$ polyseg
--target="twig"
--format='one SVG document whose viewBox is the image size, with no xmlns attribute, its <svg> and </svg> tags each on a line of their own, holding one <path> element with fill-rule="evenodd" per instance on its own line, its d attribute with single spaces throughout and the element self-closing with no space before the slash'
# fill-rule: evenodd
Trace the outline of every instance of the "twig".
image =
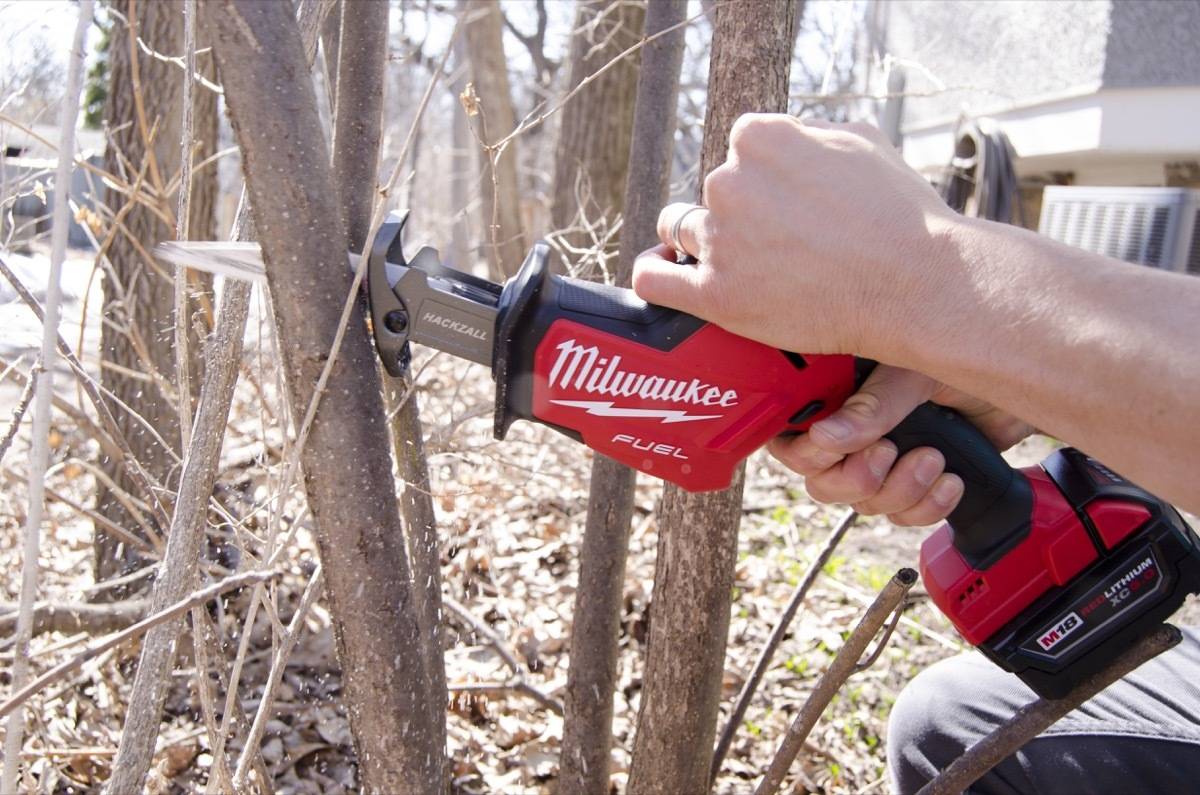
<svg viewBox="0 0 1200 795">
<path fill-rule="evenodd" d="M 76 633 L 82 631 L 93 634 L 113 631 L 131 625 L 145 616 L 149 608 L 149 602 L 143 598 L 123 601 L 103 603 L 73 602 L 40 602 L 35 605 L 32 622 L 32 635 L 38 635 L 49 632 Z M 0 633 L 12 632 L 17 622 L 17 605 L 10 603 L 0 603 Z"/>
<path fill-rule="evenodd" d="M 176 215 L 175 238 L 184 242 L 189 239 L 189 222 L 192 188 L 194 128 L 193 87 L 196 64 L 195 58 L 196 38 L 196 0 L 185 0 L 183 8 L 186 65 L 181 102 L 182 107 L 180 185 Z M 192 427 L 192 398 L 189 347 L 189 326 L 188 267 L 177 267 L 174 276 L 174 314 L 176 389 L 182 445 L 185 450 L 190 446 Z"/>
<path fill-rule="evenodd" d="M 525 677 L 525 670 L 502 637 L 491 627 L 473 615 L 468 608 L 452 598 L 444 595 L 443 604 L 469 625 L 475 633 L 484 637 L 489 645 L 511 670 L 513 676 L 503 684 L 472 683 L 447 686 L 451 690 L 517 690 L 530 696 L 559 715 L 563 715 L 563 708 L 560 702 L 543 693 L 528 683 Z"/>
<path fill-rule="evenodd" d="M 138 461 L 100 392 L 100 388 L 88 374 L 62 338 L 55 332 L 57 351 L 76 374 L 84 390 L 95 409 L 103 427 L 110 439 L 120 447 L 122 457 L 129 465 L 127 470 L 143 494 L 155 496 L 161 491 Z M 43 325 L 48 328 L 46 315 L 34 296 L 0 256 L 0 274 L 6 279 Z M 169 525 L 169 520 L 159 501 L 155 499 L 154 509 L 155 517 L 163 526 Z M 141 422 L 145 423 L 145 419 L 135 414 Z"/>
<path fill-rule="evenodd" d="M 254 719 L 237 764 L 233 779 L 233 786 L 236 793 L 244 790 L 248 773 L 262 739 L 267 721 L 270 715 L 275 693 L 289 658 L 303 629 L 303 623 L 310 607 L 321 593 L 322 570 L 319 565 L 307 585 L 278 651 L 275 656 Z"/>
<path fill-rule="evenodd" d="M 198 698 L 200 702 L 204 728 L 210 748 L 216 748 L 219 735 L 219 727 L 216 716 L 216 697 L 209 676 L 211 668 L 209 653 L 209 639 L 215 634 L 206 609 L 202 606 L 191 608 L 190 613 L 192 629 L 196 674 L 194 678 Z M 226 758 L 222 755 L 214 758 L 209 777 L 210 782 L 215 781 L 227 791 L 232 791 L 232 784 Z"/>
<path fill-rule="evenodd" d="M 43 367 L 34 377 L 36 402 L 34 406 L 27 512 L 22 551 L 22 575 L 11 681 L 13 690 L 21 689 L 29 675 L 28 647 L 33 627 L 33 608 L 37 593 L 42 521 L 45 498 L 45 475 L 49 460 L 49 438 L 53 388 L 53 378 L 61 296 L 61 274 L 66 252 L 69 223 L 67 202 L 74 158 L 76 122 L 78 115 L 87 32 L 91 25 L 94 7 L 92 0 L 83 0 L 79 7 L 71 54 L 67 87 L 62 100 L 59 133 L 62 146 L 59 153 L 53 204 L 52 248 L 40 358 Z M 24 710 L 17 710 L 7 722 L 0 792 L 16 792 L 24 733 Z"/>
<path fill-rule="evenodd" d="M 1142 664 L 1178 644 L 1183 639 L 1180 631 L 1172 625 L 1163 624 L 1137 642 L 1106 667 L 1084 680 L 1061 699 L 1037 699 L 1018 710 L 1010 719 L 972 746 L 919 791 L 917 795 L 950 795 L 963 792 L 994 766 L 1015 752 L 1066 714 Z"/>
<path fill-rule="evenodd" d="M 13 410 L 11 424 L 0 443 L 0 461 L 2 461 L 7 450 L 18 431 L 22 420 L 34 394 L 34 386 L 38 376 L 42 369 L 40 358 L 34 364 L 31 370 L 31 377 L 27 381 L 17 405 Z"/>
<path fill-rule="evenodd" d="M 53 682 L 74 671 L 93 658 L 145 632 L 163 622 L 177 618 L 194 606 L 203 604 L 218 596 L 234 589 L 260 584 L 281 576 L 284 571 L 267 569 L 237 574 L 196 592 L 171 606 L 148 617 L 128 628 L 109 636 L 90 646 L 74 657 L 51 669 L 27 685 L 13 693 L 7 701 L 0 705 L 0 718 L 10 715 L 35 694 Z"/>
<path fill-rule="evenodd" d="M 785 609 L 775 625 L 750 674 L 743 686 L 733 709 L 723 728 L 714 753 L 709 781 L 715 781 L 728 750 L 755 693 L 777 649 L 809 591 L 843 537 L 854 524 L 858 515 L 856 511 L 850 509 L 843 517 L 829 535 L 825 543 L 794 590 Z"/>
<path fill-rule="evenodd" d="M 563 715 L 563 706 L 559 701 L 543 693 L 523 679 L 515 678 L 503 683 L 473 682 L 449 683 L 446 688 L 450 692 L 459 692 L 480 693 L 488 695 L 499 695 L 515 691 L 536 701 L 546 708 L 558 715 Z"/>
<path fill-rule="evenodd" d="M 690 18 L 641 39 L 582 80 L 577 86 L 566 94 L 553 106 L 535 117 L 532 112 L 513 130 L 495 143 L 485 145 L 489 152 L 496 150 L 500 153 L 511 140 L 546 121 L 549 117 L 558 112 L 570 101 L 599 76 L 633 53 L 650 43 L 680 28 L 685 27 L 710 13 L 712 9 L 705 9 Z M 718 4 L 713 4 L 713 9 Z"/>
<path fill-rule="evenodd" d="M 899 623 L 928 637 L 952 652 L 959 653 L 966 651 L 970 648 L 960 639 L 943 634 L 905 615 L 901 615 Z M 845 583 L 835 577 L 829 576 L 823 581 L 865 607 L 871 603 L 871 597 L 863 591 Z"/>
<path fill-rule="evenodd" d="M 871 640 L 875 637 L 888 618 L 901 604 L 907 593 L 917 580 L 917 572 L 908 568 L 901 568 L 883 588 L 821 677 L 788 730 L 766 773 L 756 790 L 756 795 L 772 795 L 778 790 L 791 765 L 817 721 L 834 696 L 852 674 Z"/>
</svg>

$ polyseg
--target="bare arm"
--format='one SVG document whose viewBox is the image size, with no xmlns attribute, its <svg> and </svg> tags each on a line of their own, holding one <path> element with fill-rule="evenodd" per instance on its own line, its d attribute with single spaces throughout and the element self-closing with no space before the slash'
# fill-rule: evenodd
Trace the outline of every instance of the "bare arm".
<svg viewBox="0 0 1200 795">
<path fill-rule="evenodd" d="M 1129 265 L 1075 249 L 1022 229 L 957 218 L 949 234 L 951 244 L 922 303 L 926 310 L 890 337 L 886 358 L 986 399 L 1014 415 L 1110 464 L 1124 475 L 1190 511 L 1200 511 L 1200 489 L 1195 472 L 1200 459 L 1200 279 Z"/>
<path fill-rule="evenodd" d="M 935 478 L 918 477 L 920 449 L 896 460 L 880 437 L 918 403 L 931 397 L 964 408 L 998 444 L 1007 445 L 1034 426 L 1090 453 L 1147 488 L 1193 512 L 1200 511 L 1200 495 L 1191 468 L 1200 458 L 1200 279 L 1158 272 L 1082 252 L 1018 228 L 961 218 L 948 210 L 920 176 L 911 171 L 876 130 L 858 125 L 803 124 L 785 116 L 747 116 L 734 127 L 728 161 L 705 182 L 705 210 L 688 213 L 678 231 L 681 242 L 700 262 L 690 269 L 675 265 L 665 247 L 648 252 L 635 265 L 634 286 L 645 299 L 694 313 L 738 333 L 793 351 L 858 353 L 889 364 L 842 412 L 793 442 L 775 445 L 772 452 L 806 476 L 815 497 L 843 501 L 924 524 L 946 515 L 961 494 L 961 483 L 937 466 Z M 665 242 L 682 208 L 673 204 L 660 217 L 660 235 Z"/>
</svg>

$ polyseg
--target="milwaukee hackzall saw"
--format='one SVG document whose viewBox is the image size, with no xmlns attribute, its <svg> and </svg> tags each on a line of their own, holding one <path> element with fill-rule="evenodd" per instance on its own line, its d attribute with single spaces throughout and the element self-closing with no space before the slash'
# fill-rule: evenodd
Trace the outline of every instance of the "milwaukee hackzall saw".
<svg viewBox="0 0 1200 795">
<path fill-rule="evenodd" d="M 423 247 L 409 260 L 401 249 L 406 213 L 390 215 L 372 242 L 366 276 L 375 346 L 387 373 L 397 377 L 409 366 L 411 342 L 426 345 L 489 367 L 496 384 L 494 434 L 500 440 L 517 418 L 544 424 L 626 465 L 696 492 L 727 487 L 737 464 L 777 434 L 801 432 L 836 409 L 861 384 L 875 363 L 847 355 L 810 355 L 783 351 L 743 338 L 696 317 L 642 301 L 630 290 L 552 274 L 547 244 L 535 244 L 518 273 L 502 285 L 444 266 L 434 248 Z M 1044 697 L 1060 697 L 1174 612 L 1188 594 L 1200 591 L 1200 541 L 1174 508 L 1076 449 L 1059 449 L 1037 466 L 1014 470 L 974 426 L 950 409 L 925 402 L 888 435 L 902 453 L 927 445 L 943 453 L 947 470 L 961 477 L 966 490 L 948 521 L 923 541 L 919 566 L 930 596 L 965 638 Z M 239 278 L 265 278 L 257 243 L 165 243 L 156 251 L 162 260 Z"/>
</svg>

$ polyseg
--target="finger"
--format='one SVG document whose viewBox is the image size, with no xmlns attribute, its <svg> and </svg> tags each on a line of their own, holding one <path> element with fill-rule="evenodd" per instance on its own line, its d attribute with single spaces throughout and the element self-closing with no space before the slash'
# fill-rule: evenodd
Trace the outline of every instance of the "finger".
<svg viewBox="0 0 1200 795">
<path fill-rule="evenodd" d="M 938 383 L 918 372 L 879 364 L 855 394 L 851 395 L 837 412 L 813 425 L 808 433 L 816 445 L 831 452 L 848 453 L 863 449 L 881 438 L 903 420 L 915 408 L 930 398 Z"/>
<path fill-rule="evenodd" d="M 898 525 L 913 526 L 925 526 L 935 524 L 943 520 L 954 510 L 963 494 L 963 481 L 957 475 L 946 473 L 938 478 L 929 492 L 923 499 L 910 509 L 889 515 L 889 519 Z"/>
<path fill-rule="evenodd" d="M 669 307 L 703 317 L 705 304 L 704 271 L 700 267 L 678 264 L 675 260 L 675 253 L 667 244 L 644 251 L 635 261 L 632 277 L 632 286 L 637 295 L 647 302 Z"/>
<path fill-rule="evenodd" d="M 702 244 L 706 237 L 707 225 L 709 221 L 709 212 L 707 208 L 692 203 L 672 203 L 664 207 L 660 212 L 657 223 L 657 231 L 660 239 L 664 244 L 673 248 L 682 248 L 682 253 L 687 253 L 699 259 L 704 249 Z M 678 240 L 673 239 L 672 231 L 677 232 Z"/>
<path fill-rule="evenodd" d="M 860 513 L 866 515 L 895 514 L 912 509 L 928 494 L 938 477 L 944 473 L 945 460 L 941 453 L 931 448 L 920 448 L 901 457 L 891 468 L 878 492 L 864 501 L 854 506 Z"/>
<path fill-rule="evenodd" d="M 815 476 L 806 478 L 805 487 L 811 497 L 821 502 L 833 502 L 851 504 L 864 502 L 874 496 L 879 490 L 898 452 L 891 442 L 883 441 L 863 451 L 849 455 L 842 462 Z"/>
<path fill-rule="evenodd" d="M 814 444 L 806 433 L 790 437 L 777 437 L 767 444 L 768 452 L 785 466 L 798 474 L 807 477 L 818 475 L 844 459 L 844 455 L 824 450 Z"/>
</svg>

